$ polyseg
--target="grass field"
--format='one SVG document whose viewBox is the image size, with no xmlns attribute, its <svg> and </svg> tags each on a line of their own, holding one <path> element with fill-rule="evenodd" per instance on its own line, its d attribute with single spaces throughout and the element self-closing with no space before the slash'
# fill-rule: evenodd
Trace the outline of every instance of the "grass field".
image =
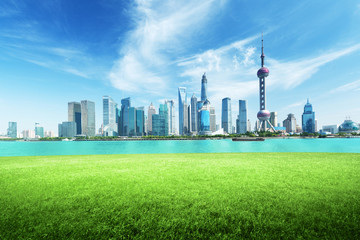
<svg viewBox="0 0 360 240">
<path fill-rule="evenodd" d="M 295 238 L 360 239 L 360 154 L 312 153 L 221 153 L 213 154 L 96 155 L 88 156 L 10 157 L 0 157 L 0 239 L 110 239 L 135 238 L 158 239 L 196 239 L 200 238 L 229 239 L 250 238 L 291 239 Z"/>
</svg>

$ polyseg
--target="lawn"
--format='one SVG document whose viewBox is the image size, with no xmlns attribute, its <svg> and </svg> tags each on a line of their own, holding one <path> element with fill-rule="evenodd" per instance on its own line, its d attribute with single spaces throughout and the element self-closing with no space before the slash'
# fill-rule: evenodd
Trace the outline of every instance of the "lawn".
<svg viewBox="0 0 360 240">
<path fill-rule="evenodd" d="M 0 157 L 0 239 L 125 239 L 130 238 L 163 239 L 197 239 L 201 238 L 228 239 L 250 238 L 291 239 L 297 238 L 360 239 L 360 154 L 326 153 L 213 153 L 209 154 L 155 154 L 67 156 L 15 157 Z"/>
</svg>

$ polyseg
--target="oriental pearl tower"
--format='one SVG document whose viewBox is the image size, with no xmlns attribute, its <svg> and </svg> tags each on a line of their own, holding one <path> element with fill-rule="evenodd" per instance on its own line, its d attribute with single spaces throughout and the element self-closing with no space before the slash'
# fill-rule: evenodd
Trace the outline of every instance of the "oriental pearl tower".
<svg viewBox="0 0 360 240">
<path fill-rule="evenodd" d="M 257 114 L 257 118 L 259 119 L 259 125 L 257 131 L 266 131 L 266 124 L 267 122 L 270 127 L 275 133 L 275 130 L 269 120 L 270 116 L 270 112 L 266 109 L 266 97 L 265 82 L 265 78 L 268 77 L 269 73 L 269 69 L 265 67 L 264 66 L 264 60 L 265 56 L 264 53 L 263 40 L 263 36 L 262 38 L 262 45 L 261 64 L 261 68 L 258 70 L 257 75 L 259 79 L 259 85 L 260 105 L 260 110 Z"/>
</svg>

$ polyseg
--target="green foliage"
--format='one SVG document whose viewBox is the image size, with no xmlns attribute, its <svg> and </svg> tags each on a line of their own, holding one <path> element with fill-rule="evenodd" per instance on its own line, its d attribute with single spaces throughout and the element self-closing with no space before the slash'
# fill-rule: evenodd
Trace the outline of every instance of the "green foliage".
<svg viewBox="0 0 360 240">
<path fill-rule="evenodd" d="M 360 239 L 360 154 L 330 153 L 212 153 L 209 154 L 162 154 L 66 156 L 20 157 L 0 157 L 0 239 L 126 239 L 130 238 L 145 239 L 248 239 Z"/>
</svg>

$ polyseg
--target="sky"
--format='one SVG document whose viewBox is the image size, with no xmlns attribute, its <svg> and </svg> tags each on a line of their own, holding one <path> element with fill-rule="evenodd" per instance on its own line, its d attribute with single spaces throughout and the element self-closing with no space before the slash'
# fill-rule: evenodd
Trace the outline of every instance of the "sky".
<svg viewBox="0 0 360 240">
<path fill-rule="evenodd" d="M 360 122 L 359 94 L 360 90 L 359 64 L 360 54 L 360 2 L 356 0 L 330 1 L 320 0 L 285 1 L 247 0 L 156 1 L 148 0 L 121 1 L 115 0 L 73 1 L 69 0 L 1 0 L 0 8 L 0 133 L 6 133 L 9 121 L 17 121 L 19 132 L 26 129 L 34 129 L 35 122 L 57 133 L 57 124 L 67 120 L 67 102 L 89 100 L 96 102 L 96 129 L 102 125 L 102 96 L 109 95 L 118 103 L 124 98 L 131 97 L 133 107 L 148 107 L 152 101 L 156 108 L 167 99 L 175 100 L 177 110 L 178 87 L 187 87 L 188 103 L 193 94 L 200 98 L 201 77 L 205 71 L 208 81 L 208 99 L 216 109 L 217 124 L 221 123 L 221 99 L 231 97 L 233 126 L 239 110 L 238 100 L 245 99 L 248 103 L 248 115 L 253 127 L 259 107 L 258 79 L 256 73 L 260 66 L 261 33 L 264 39 L 265 65 L 271 71 L 266 81 L 266 109 L 278 112 L 278 122 L 282 122 L 289 113 L 294 113 L 300 126 L 303 109 L 308 97 L 312 105 L 319 125 L 340 124 L 349 116 L 354 122 Z"/>
</svg>

